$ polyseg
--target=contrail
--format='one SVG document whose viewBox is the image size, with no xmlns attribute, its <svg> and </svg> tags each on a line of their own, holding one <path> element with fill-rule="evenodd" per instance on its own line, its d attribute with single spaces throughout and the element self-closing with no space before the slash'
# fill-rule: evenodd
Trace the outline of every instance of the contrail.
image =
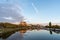
<svg viewBox="0 0 60 40">
<path fill-rule="evenodd" d="M 17 11 L 20 13 L 21 12 L 23 12 L 23 8 L 17 4 L 15 6 Z"/>
<path fill-rule="evenodd" d="M 38 10 L 34 4 L 33 2 L 32 5 L 36 13 L 38 13 Z"/>
</svg>

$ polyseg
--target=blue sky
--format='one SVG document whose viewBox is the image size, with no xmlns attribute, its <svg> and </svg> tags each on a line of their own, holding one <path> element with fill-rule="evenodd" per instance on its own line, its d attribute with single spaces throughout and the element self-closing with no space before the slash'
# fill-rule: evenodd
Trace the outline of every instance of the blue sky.
<svg viewBox="0 0 60 40">
<path fill-rule="evenodd" d="M 25 20 L 30 23 L 47 23 L 51 21 L 51 22 L 56 23 L 60 23 L 60 0 L 0 0 L 0 3 L 3 4 L 10 4 L 8 5 L 12 4 L 18 6 L 18 8 L 20 8 L 20 14 L 21 15 L 24 16 Z M 20 15 L 18 13 L 17 14 L 16 16 Z M 10 16 L 9 18 L 12 19 Z M 6 17 L 4 17 L 5 19 L 6 19 Z M 15 21 L 17 22 L 16 19 Z M 13 14 L 13 13 L 12 12 L 12 14 Z M 19 18 L 18 19 L 19 21 Z M 8 20 L 6 20 L 6 21 L 7 21 Z M 19 9 L 18 9 L 18 10 L 19 10 Z M 8 18 L 7 18 L 7 19 L 8 19 Z"/>
</svg>

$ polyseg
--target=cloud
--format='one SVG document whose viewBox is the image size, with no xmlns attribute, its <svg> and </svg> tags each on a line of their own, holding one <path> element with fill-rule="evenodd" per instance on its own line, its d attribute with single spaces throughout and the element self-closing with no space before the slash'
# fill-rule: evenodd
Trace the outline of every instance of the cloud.
<svg viewBox="0 0 60 40">
<path fill-rule="evenodd" d="M 7 22 L 5 21 L 12 22 L 19 22 L 25 18 L 21 15 L 21 10 L 22 10 L 20 6 L 16 4 L 0 4 L 0 22 Z"/>
<path fill-rule="evenodd" d="M 36 13 L 38 13 L 38 10 L 34 4 L 33 2 L 32 5 Z"/>
<path fill-rule="evenodd" d="M 11 17 L 3 17 L 4 19 L 9 20 L 15 20 Z"/>
</svg>

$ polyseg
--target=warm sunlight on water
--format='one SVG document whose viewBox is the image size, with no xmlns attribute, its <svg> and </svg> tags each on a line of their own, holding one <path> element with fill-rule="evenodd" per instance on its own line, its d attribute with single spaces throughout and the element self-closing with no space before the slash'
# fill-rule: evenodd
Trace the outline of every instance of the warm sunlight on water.
<svg viewBox="0 0 60 40">
<path fill-rule="evenodd" d="M 44 30 L 40 29 L 42 30 L 26 30 L 15 32 L 15 33 L 10 35 L 10 36 L 5 39 L 7 40 L 60 40 L 60 35 L 58 31 L 52 31 Z"/>
</svg>

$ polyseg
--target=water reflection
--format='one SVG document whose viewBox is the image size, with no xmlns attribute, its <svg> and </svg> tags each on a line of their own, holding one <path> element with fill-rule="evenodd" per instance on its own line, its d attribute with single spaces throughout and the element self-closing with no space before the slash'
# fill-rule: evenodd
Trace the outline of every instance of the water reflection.
<svg viewBox="0 0 60 40">
<path fill-rule="evenodd" d="M 9 37 L 5 40 L 23 40 L 23 36 L 26 31 L 27 30 L 23 30 L 19 31 L 13 34 Z"/>
<path fill-rule="evenodd" d="M 11 36 L 6 39 L 8 40 L 22 40 L 23 39 L 23 35 L 21 33 L 17 32 L 11 35 Z"/>
<path fill-rule="evenodd" d="M 48 30 L 46 29 L 45 31 L 44 29 L 37 30 L 37 29 L 33 30 L 31 28 L 30 30 L 20 30 L 21 31 L 15 32 L 15 33 L 12 33 L 9 36 L 4 36 L 5 38 L 4 39 L 6 39 L 6 40 L 60 40 L 59 36 L 60 37 L 60 34 L 59 33 L 60 33 L 60 31 L 59 30 L 52 30 L 52 29 L 49 29 Z M 8 35 L 7 33 L 6 35 Z M 55 34 L 55 33 L 57 33 Z M 58 34 L 59 34 L 59 35 Z M 3 37 L 2 38 L 3 38 Z"/>
<path fill-rule="evenodd" d="M 53 34 L 54 31 L 56 34 L 60 34 L 60 29 L 53 29 L 49 28 L 50 34 Z"/>
<path fill-rule="evenodd" d="M 53 34 L 51 29 L 48 30 L 50 30 L 50 34 Z"/>
</svg>

